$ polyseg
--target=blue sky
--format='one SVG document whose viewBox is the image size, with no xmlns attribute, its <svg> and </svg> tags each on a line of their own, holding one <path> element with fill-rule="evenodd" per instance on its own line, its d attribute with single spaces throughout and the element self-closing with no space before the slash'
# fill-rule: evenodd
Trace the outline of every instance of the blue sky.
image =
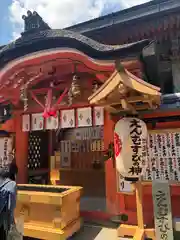
<svg viewBox="0 0 180 240">
<path fill-rule="evenodd" d="M 0 45 L 3 45 L 18 38 L 23 30 L 23 24 L 22 15 L 26 14 L 27 10 L 36 11 L 40 14 L 47 23 L 53 28 L 62 28 L 81 22 L 85 21 L 113 12 L 147 2 L 150 0 L 0 0 Z"/>
<path fill-rule="evenodd" d="M 12 26 L 8 16 L 9 16 L 8 7 L 11 3 L 11 0 L 0 0 L 0 45 L 7 43 L 12 37 L 11 33 L 12 31 Z"/>
</svg>

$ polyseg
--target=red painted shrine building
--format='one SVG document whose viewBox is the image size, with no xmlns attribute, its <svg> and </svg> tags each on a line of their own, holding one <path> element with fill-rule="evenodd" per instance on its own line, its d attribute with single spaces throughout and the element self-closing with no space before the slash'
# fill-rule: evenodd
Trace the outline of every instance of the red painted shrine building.
<svg viewBox="0 0 180 240">
<path fill-rule="evenodd" d="M 1 130 L 13 137 L 17 164 L 19 168 L 18 183 L 49 183 L 51 165 L 56 163 L 56 167 L 60 169 L 60 181 L 56 184 L 69 185 L 79 185 L 84 187 L 84 197 L 82 203 L 82 210 L 87 210 L 93 212 L 107 212 L 112 215 L 126 213 L 129 217 L 129 222 L 136 222 L 136 214 L 135 197 L 132 191 L 124 193 L 120 186 L 121 182 L 118 177 L 112 158 L 105 162 L 103 160 L 103 152 L 113 140 L 113 132 L 115 123 L 120 117 L 118 105 L 110 110 L 111 114 L 98 104 L 89 104 L 88 97 L 98 90 L 111 76 L 116 69 L 116 62 L 120 61 L 125 69 L 128 77 L 154 91 L 153 85 L 161 88 L 162 96 L 160 108 L 154 110 L 144 111 L 143 107 L 137 106 L 141 111 L 140 115 L 147 123 L 149 128 L 151 152 L 149 154 L 152 161 L 156 155 L 156 151 L 163 152 L 162 145 L 168 143 L 172 154 L 172 146 L 177 149 L 180 135 L 178 82 L 179 74 L 179 40 L 178 33 L 180 17 L 178 12 L 180 7 L 179 1 L 165 1 L 159 0 L 106 16 L 88 22 L 73 26 L 65 30 L 54 30 L 49 27 L 36 12 L 24 16 L 25 28 L 20 38 L 0 49 L 0 97 L 2 108 L 13 113 L 12 118 L 1 125 Z M 144 201 L 144 215 L 146 224 L 153 224 L 152 210 L 151 179 L 161 177 L 166 177 L 173 181 L 172 192 L 172 206 L 174 216 L 180 216 L 180 213 L 176 207 L 179 200 L 179 187 L 176 181 L 180 179 L 179 171 L 163 170 L 160 166 L 163 157 L 158 155 L 158 161 L 150 164 L 144 177 L 144 181 L 148 183 L 143 187 Z M 172 156 L 165 153 L 163 163 L 164 169 L 170 164 L 174 169 L 178 168 L 179 152 Z M 161 146 L 156 144 L 158 139 L 162 142 Z M 156 40 L 157 44 L 151 43 L 152 40 Z M 3 110 L 3 118 L 7 117 Z"/>
</svg>

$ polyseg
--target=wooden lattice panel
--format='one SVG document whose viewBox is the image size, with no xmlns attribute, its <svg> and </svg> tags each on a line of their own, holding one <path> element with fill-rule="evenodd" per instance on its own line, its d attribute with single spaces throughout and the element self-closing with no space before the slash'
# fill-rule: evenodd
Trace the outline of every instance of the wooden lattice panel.
<svg viewBox="0 0 180 240">
<path fill-rule="evenodd" d="M 29 139 L 29 146 L 28 153 L 29 151 L 28 158 L 28 168 L 31 169 L 36 169 L 41 167 L 41 163 L 40 159 L 41 159 L 40 153 L 41 147 L 41 138 L 37 135 L 30 134 Z"/>
<path fill-rule="evenodd" d="M 44 132 L 32 132 L 31 134 L 30 132 L 29 138 L 28 157 L 28 169 L 31 170 L 37 169 L 46 168 L 48 164 L 48 137 L 46 133 Z"/>
</svg>

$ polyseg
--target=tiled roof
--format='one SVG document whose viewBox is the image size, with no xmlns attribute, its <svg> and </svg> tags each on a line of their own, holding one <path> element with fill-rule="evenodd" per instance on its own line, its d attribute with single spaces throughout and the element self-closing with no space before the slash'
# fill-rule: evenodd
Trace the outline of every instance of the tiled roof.
<svg viewBox="0 0 180 240">
<path fill-rule="evenodd" d="M 178 0 L 155 0 L 127 9 L 112 13 L 95 19 L 78 24 L 71 26 L 65 29 L 79 32 L 85 34 L 89 32 L 92 32 L 101 29 L 105 28 L 110 27 L 113 25 L 123 25 L 124 23 L 131 22 L 144 19 L 144 18 L 149 17 L 154 17 L 155 15 L 166 14 L 174 12 L 179 12 L 180 8 L 180 1 Z"/>
<path fill-rule="evenodd" d="M 122 45 L 118 45 L 114 46 L 102 44 L 89 38 L 78 33 L 66 30 L 57 30 L 51 29 L 49 30 L 39 31 L 29 34 L 22 35 L 22 36 L 13 42 L 0 49 L 0 69 L 6 64 L 11 61 L 17 58 L 40 51 L 52 49 L 63 48 L 69 48 L 78 50 L 89 56 L 89 57 L 101 60 L 113 60 L 122 57 L 122 58 L 136 56 L 141 53 L 142 49 L 151 42 L 148 40 L 144 40 L 129 44 Z"/>
</svg>

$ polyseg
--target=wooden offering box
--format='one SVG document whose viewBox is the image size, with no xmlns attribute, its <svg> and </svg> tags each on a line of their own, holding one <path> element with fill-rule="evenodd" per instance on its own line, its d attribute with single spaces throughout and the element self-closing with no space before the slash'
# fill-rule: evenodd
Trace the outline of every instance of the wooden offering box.
<svg viewBox="0 0 180 240">
<path fill-rule="evenodd" d="M 23 216 L 24 220 L 24 236 L 46 240 L 62 240 L 66 239 L 72 235 L 79 230 L 81 226 L 80 213 L 80 199 L 82 188 L 80 187 L 62 186 L 40 185 L 18 185 L 18 192 L 16 212 L 16 219 Z"/>
</svg>

